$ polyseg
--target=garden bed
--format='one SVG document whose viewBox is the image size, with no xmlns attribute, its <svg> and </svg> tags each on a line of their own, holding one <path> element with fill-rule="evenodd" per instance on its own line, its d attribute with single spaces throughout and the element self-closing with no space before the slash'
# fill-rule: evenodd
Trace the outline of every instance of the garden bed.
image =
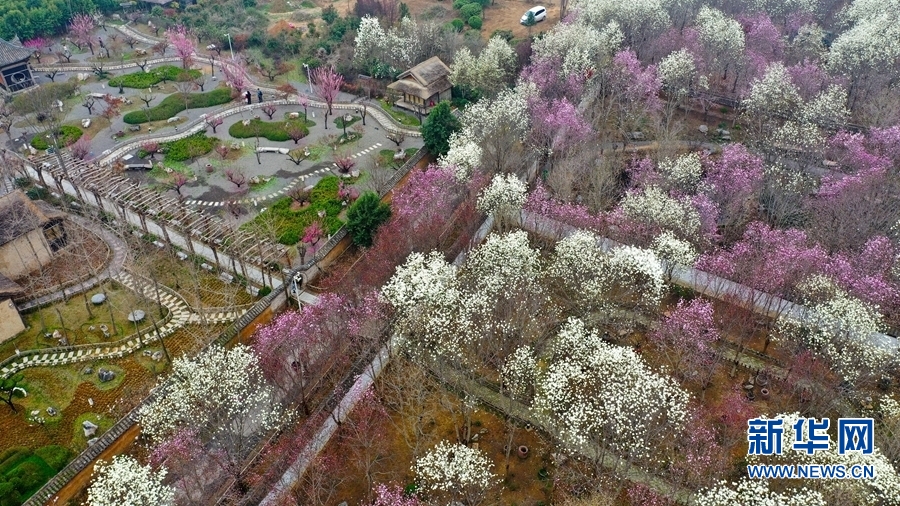
<svg viewBox="0 0 900 506">
<path fill-rule="evenodd" d="M 128 124 L 139 124 L 154 121 L 166 120 L 175 116 L 180 112 L 189 109 L 207 108 L 232 102 L 231 89 L 222 87 L 205 93 L 194 93 L 188 95 L 187 100 L 180 94 L 169 95 L 157 105 L 146 110 L 135 110 L 124 115 L 123 121 Z"/>
<path fill-rule="evenodd" d="M 141 89 L 147 89 L 161 82 L 170 81 L 176 81 L 183 73 L 187 73 L 191 79 L 197 79 L 202 76 L 202 72 L 195 69 L 184 69 L 170 65 L 164 65 L 146 72 L 142 71 L 122 75 L 111 78 L 107 84 L 111 87 L 116 87 L 121 86 L 126 88 Z"/>
<path fill-rule="evenodd" d="M 301 118 L 295 120 L 273 121 L 268 122 L 253 118 L 246 126 L 243 122 L 239 121 L 231 125 L 228 131 L 229 135 L 235 138 L 252 138 L 258 136 L 262 137 L 274 142 L 282 142 L 292 140 L 289 130 L 291 128 L 297 128 L 302 134 L 301 138 L 306 137 L 309 133 L 309 127 L 314 126 L 315 122 L 305 121 Z"/>
<path fill-rule="evenodd" d="M 334 176 L 327 176 L 318 182 L 310 193 L 310 204 L 299 210 L 292 209 L 293 200 L 288 197 L 280 199 L 241 228 L 266 230 L 269 224 L 274 224 L 276 238 L 280 243 L 288 245 L 296 244 L 303 236 L 305 229 L 315 221 L 321 219 L 325 232 L 330 235 L 338 231 L 345 223 L 338 217 L 345 208 L 337 195 L 340 178 Z M 326 215 L 320 219 L 319 214 L 321 210 Z"/>
</svg>

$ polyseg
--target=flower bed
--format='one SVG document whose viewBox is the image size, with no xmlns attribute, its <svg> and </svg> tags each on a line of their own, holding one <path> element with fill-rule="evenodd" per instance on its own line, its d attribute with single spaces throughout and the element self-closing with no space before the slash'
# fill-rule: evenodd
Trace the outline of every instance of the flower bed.
<svg viewBox="0 0 900 506">
<path fill-rule="evenodd" d="M 147 110 L 138 110 L 127 113 L 123 118 L 124 123 L 137 124 L 168 119 L 187 109 L 205 108 L 225 104 L 231 101 L 231 90 L 227 88 L 218 88 L 209 92 L 188 95 L 187 106 L 184 98 L 179 94 L 174 94 L 167 97 L 158 105 Z"/>
<path fill-rule="evenodd" d="M 261 227 L 266 223 L 278 223 L 277 229 L 278 241 L 283 244 L 290 245 L 296 244 L 303 235 L 305 229 L 316 220 L 320 219 L 318 215 L 319 211 L 325 211 L 325 216 L 321 218 L 324 228 L 329 235 L 338 231 L 345 224 L 338 216 L 344 208 L 337 194 L 339 179 L 335 176 L 328 176 L 319 181 L 311 191 L 309 199 L 310 203 L 307 207 L 297 210 L 292 210 L 292 199 L 286 197 L 277 201 L 268 209 L 259 215 L 252 221 L 243 226 L 248 228 Z"/>
<path fill-rule="evenodd" d="M 193 69 L 186 70 L 172 65 L 165 65 L 147 72 L 141 71 L 127 74 L 111 78 L 108 83 L 110 87 L 116 87 L 120 86 L 128 88 L 141 89 L 145 89 L 164 81 L 174 81 L 178 79 L 181 74 L 186 72 L 192 80 L 199 78 L 203 75 L 199 70 Z"/>
</svg>

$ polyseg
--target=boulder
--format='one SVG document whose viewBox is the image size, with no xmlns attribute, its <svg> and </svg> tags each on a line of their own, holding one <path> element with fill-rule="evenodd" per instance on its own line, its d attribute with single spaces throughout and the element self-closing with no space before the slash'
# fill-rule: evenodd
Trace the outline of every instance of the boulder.
<svg viewBox="0 0 900 506">
<path fill-rule="evenodd" d="M 83 128 L 89 128 L 92 123 L 92 122 L 90 118 L 85 118 L 81 120 L 81 124 Z"/>
<path fill-rule="evenodd" d="M 88 420 L 84 420 L 82 424 L 83 431 L 86 438 L 90 438 L 94 436 L 96 432 L 99 427 L 95 424 Z"/>
<path fill-rule="evenodd" d="M 299 117 L 299 113 L 297 112 L 292 112 L 288 114 L 289 119 L 298 119 Z"/>
<path fill-rule="evenodd" d="M 98 377 L 101 382 L 109 382 L 116 378 L 116 374 L 112 371 L 101 368 L 98 371 Z"/>
<path fill-rule="evenodd" d="M 91 446 L 97 442 L 99 438 L 95 438 L 92 438 L 87 441 L 88 446 Z"/>
<path fill-rule="evenodd" d="M 58 413 L 57 409 L 51 406 L 46 408 L 47 415 L 53 417 L 51 416 L 56 416 Z"/>
<path fill-rule="evenodd" d="M 168 119 L 167 118 L 167 123 L 173 123 L 181 120 L 182 119 L 178 116 L 174 116 Z"/>
</svg>

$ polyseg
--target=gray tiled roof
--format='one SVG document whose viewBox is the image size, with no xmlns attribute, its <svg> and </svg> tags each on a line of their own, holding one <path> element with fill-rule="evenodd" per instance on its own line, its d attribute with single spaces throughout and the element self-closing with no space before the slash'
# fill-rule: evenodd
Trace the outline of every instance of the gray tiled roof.
<svg viewBox="0 0 900 506">
<path fill-rule="evenodd" d="M 29 49 L 19 45 L 0 39 L 0 66 L 3 66 L 18 62 L 30 58 L 33 52 Z"/>
</svg>

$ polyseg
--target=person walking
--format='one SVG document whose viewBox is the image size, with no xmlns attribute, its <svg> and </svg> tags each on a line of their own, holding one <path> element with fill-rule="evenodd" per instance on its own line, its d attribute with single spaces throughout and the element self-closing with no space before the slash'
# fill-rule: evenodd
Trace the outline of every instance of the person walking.
<svg viewBox="0 0 900 506">
<path fill-rule="evenodd" d="M 244 95 L 248 105 L 252 103 L 252 96 L 250 91 L 248 90 L 247 90 Z"/>
<path fill-rule="evenodd" d="M 258 87 L 257 92 L 258 102 L 261 103 L 263 102 L 263 93 Z"/>
</svg>

